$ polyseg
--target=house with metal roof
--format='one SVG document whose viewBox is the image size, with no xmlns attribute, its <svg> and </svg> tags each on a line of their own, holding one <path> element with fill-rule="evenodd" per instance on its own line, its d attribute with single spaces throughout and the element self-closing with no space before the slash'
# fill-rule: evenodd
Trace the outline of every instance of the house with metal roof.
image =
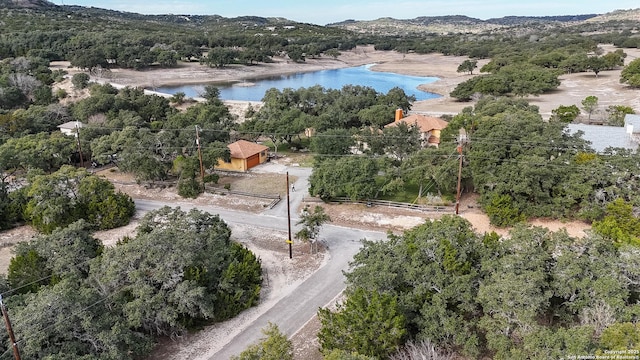
<svg viewBox="0 0 640 360">
<path fill-rule="evenodd" d="M 76 136 L 78 129 L 84 127 L 83 123 L 79 121 L 71 121 L 67 122 L 57 126 L 63 134 L 71 136 Z"/>
<path fill-rule="evenodd" d="M 619 127 L 598 125 L 576 124 L 568 124 L 567 129 L 572 135 L 579 131 L 582 132 L 582 138 L 590 142 L 592 147 L 596 152 L 601 153 L 608 147 L 623 148 L 628 149 L 633 151 L 637 151 L 640 141 L 640 115 L 628 114 L 625 118 L 625 123 L 623 127 Z"/>
</svg>

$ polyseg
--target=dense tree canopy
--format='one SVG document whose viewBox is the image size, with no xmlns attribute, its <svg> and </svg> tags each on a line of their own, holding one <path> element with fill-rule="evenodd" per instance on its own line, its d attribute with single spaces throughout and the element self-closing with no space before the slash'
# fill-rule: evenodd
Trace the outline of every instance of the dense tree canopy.
<svg viewBox="0 0 640 360">
<path fill-rule="evenodd" d="M 339 90 L 333 89 L 325 89 L 319 85 L 308 88 L 278 90 L 274 88 L 267 91 L 263 97 L 264 106 L 249 120 L 242 124 L 240 130 L 255 136 L 262 135 L 270 137 L 275 144 L 284 142 L 290 144 L 307 128 L 312 128 L 321 133 L 334 129 L 342 129 L 349 130 L 353 128 L 359 129 L 364 126 L 373 126 L 379 128 L 393 121 L 395 109 L 409 110 L 415 97 L 406 95 L 402 89 L 394 88 L 385 94 L 379 93 L 370 87 L 352 85 L 348 85 Z"/>
<path fill-rule="evenodd" d="M 383 336 L 388 338 L 407 332 L 401 343 L 409 339 L 429 340 L 438 347 L 474 358 L 487 356 L 500 359 L 522 358 L 547 359 L 569 353 L 589 354 L 614 348 L 618 344 L 599 334 L 612 334 L 627 322 L 637 320 L 636 298 L 640 289 L 635 273 L 627 264 L 640 259 L 637 249 L 626 246 L 616 249 L 613 243 L 596 235 L 578 239 L 572 238 L 562 231 L 554 233 L 542 228 L 518 227 L 507 237 L 501 238 L 494 233 L 481 236 L 473 232 L 469 223 L 460 217 L 446 216 L 440 220 L 430 221 L 384 242 L 365 242 L 364 248 L 356 255 L 348 276 L 347 301 L 334 313 L 321 309 L 321 341 L 325 350 L 339 349 L 367 354 L 369 350 L 382 351 L 397 343 L 390 339 L 379 343 Z M 361 304 L 361 299 L 377 298 L 395 299 L 386 306 L 387 310 L 368 322 L 376 323 L 384 320 L 383 324 L 365 327 L 393 326 L 395 330 L 370 332 L 358 330 L 358 323 L 375 311 L 371 305 Z M 394 316 L 403 316 L 405 321 L 391 322 Z M 638 345 L 638 341 L 628 344 L 632 348 Z M 369 348 L 357 344 L 366 343 Z"/>
<path fill-rule="evenodd" d="M 179 334 L 190 328 L 226 319 L 255 304 L 258 299 L 262 277 L 260 263 L 256 256 L 239 244 L 230 241 L 230 229 L 219 217 L 195 210 L 186 213 L 178 209 L 163 208 L 146 214 L 139 224 L 136 237 L 123 239 L 114 247 L 103 248 L 99 241 L 89 235 L 87 223 L 80 221 L 19 246 L 11 263 L 9 277 L 9 291 L 16 293 L 7 299 L 12 315 L 14 330 L 20 340 L 20 350 L 23 358 L 98 359 L 137 359 L 148 354 L 157 336 Z M 9 342 L 6 338 L 2 342 L 2 352 Z"/>
<path fill-rule="evenodd" d="M 470 175 L 477 192 L 482 195 L 481 202 L 494 224 L 508 225 L 528 217 L 546 217 L 565 218 L 578 217 L 590 220 L 598 219 L 603 215 L 606 204 L 618 196 L 637 205 L 639 198 L 630 189 L 637 189 L 631 169 L 635 168 L 638 158 L 636 154 L 622 149 L 613 149 L 603 154 L 595 154 L 583 139 L 564 130 L 564 123 L 560 121 L 544 122 L 535 107 L 529 106 L 525 101 L 486 98 L 478 102 L 474 109 L 469 109 L 453 118 L 446 134 L 450 134 L 464 125 L 471 133 L 467 159 L 471 170 Z"/>
<path fill-rule="evenodd" d="M 375 178 L 378 172 L 378 166 L 376 160 L 366 157 L 345 157 L 329 161 L 323 161 L 314 166 L 314 170 L 309 180 L 310 185 L 309 192 L 312 196 L 318 196 L 323 199 L 329 199 L 339 197 L 348 197 L 354 200 L 370 198 L 374 196 L 378 189 L 375 182 Z"/>
<path fill-rule="evenodd" d="M 640 59 L 636 59 L 632 61 L 626 66 L 625 66 L 621 73 L 620 82 L 627 84 L 633 87 L 640 87 Z"/>
<path fill-rule="evenodd" d="M 109 229 L 126 225 L 135 212 L 135 206 L 132 199 L 127 195 L 115 191 L 114 186 L 108 180 L 92 175 L 83 169 L 76 169 L 70 166 L 63 166 L 60 170 L 50 175 L 35 175 L 31 177 L 29 185 L 25 189 L 25 199 L 24 218 L 32 224 L 35 228 L 44 233 L 50 233 L 57 228 L 63 227 L 80 219 L 85 219 L 89 225 L 95 229 Z"/>
<path fill-rule="evenodd" d="M 487 75 L 481 75 L 459 84 L 450 95 L 462 101 L 468 101 L 475 93 L 498 96 L 510 94 L 523 97 L 529 95 L 538 95 L 556 88 L 560 83 L 558 79 L 558 71 L 534 65 L 522 64 L 504 65 L 491 74 Z"/>
<path fill-rule="evenodd" d="M 262 331 L 265 336 L 259 343 L 252 345 L 246 349 L 238 356 L 232 357 L 232 360 L 293 360 L 293 347 L 291 342 L 285 335 L 281 333 L 277 325 L 271 323 L 264 329 Z"/>
</svg>

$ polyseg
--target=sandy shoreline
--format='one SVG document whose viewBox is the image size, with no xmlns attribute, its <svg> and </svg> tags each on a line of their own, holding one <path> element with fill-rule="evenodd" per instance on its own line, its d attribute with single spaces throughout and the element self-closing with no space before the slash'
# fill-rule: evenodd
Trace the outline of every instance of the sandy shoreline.
<svg viewBox="0 0 640 360">
<path fill-rule="evenodd" d="M 436 82 L 420 85 L 418 89 L 442 95 L 440 98 L 418 101 L 413 104 L 412 111 L 437 115 L 447 114 L 453 116 L 469 106 L 473 106 L 473 102 L 460 102 L 447 96 L 458 84 L 478 74 L 480 67 L 488 62 L 487 58 L 478 62 L 478 68 L 473 75 L 457 72 L 457 67 L 468 57 L 452 56 L 445 56 L 441 54 L 404 54 L 393 51 L 379 51 L 370 46 L 360 46 L 353 50 L 344 52 L 336 59 L 328 57 L 310 58 L 302 63 L 295 63 L 283 58 L 274 57 L 274 62 L 250 66 L 232 65 L 222 68 L 211 68 L 195 63 L 182 63 L 175 69 L 152 69 L 141 71 L 125 69 L 114 69 L 103 73 L 97 80 L 128 86 L 152 89 L 163 86 L 199 84 L 244 83 L 248 85 L 255 80 L 274 76 L 374 64 L 371 69 L 375 71 L 391 72 L 406 75 L 438 78 Z M 592 73 L 565 74 L 560 77 L 561 83 L 558 89 L 549 94 L 526 98 L 533 105 L 538 106 L 543 117 L 548 118 L 552 110 L 561 105 L 575 105 L 581 108 L 581 102 L 586 96 L 596 95 L 599 99 L 600 109 L 591 117 L 606 116 L 605 110 L 608 105 L 623 105 L 632 107 L 636 112 L 640 112 L 640 90 L 632 89 L 619 83 L 621 68 L 610 71 L 604 71 L 597 77 Z M 628 54 L 626 63 L 640 56 L 640 49 L 623 49 Z M 52 63 L 53 68 L 63 68 L 71 74 L 79 71 L 69 67 L 67 62 Z M 606 52 L 616 50 L 612 45 L 602 45 Z"/>
</svg>

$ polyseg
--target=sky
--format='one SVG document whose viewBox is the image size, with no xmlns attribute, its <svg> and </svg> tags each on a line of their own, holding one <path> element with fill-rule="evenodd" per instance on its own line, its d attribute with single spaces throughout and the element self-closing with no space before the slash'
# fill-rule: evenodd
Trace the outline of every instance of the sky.
<svg viewBox="0 0 640 360">
<path fill-rule="evenodd" d="M 360 20 L 372 20 L 384 17 L 390 17 L 398 19 L 410 19 L 421 16 L 464 15 L 475 18 L 484 19 L 514 15 L 519 16 L 546 16 L 557 15 L 602 14 L 616 10 L 640 8 L 639 0 L 614 0 L 610 1 L 594 0 L 415 0 L 375 0 L 371 1 L 361 0 L 325 0 L 319 1 L 307 0 L 134 0 L 49 0 L 58 5 L 76 5 L 147 14 L 217 15 L 225 17 L 249 16 L 274 17 L 282 17 L 298 22 L 324 25 L 349 19 Z"/>
</svg>

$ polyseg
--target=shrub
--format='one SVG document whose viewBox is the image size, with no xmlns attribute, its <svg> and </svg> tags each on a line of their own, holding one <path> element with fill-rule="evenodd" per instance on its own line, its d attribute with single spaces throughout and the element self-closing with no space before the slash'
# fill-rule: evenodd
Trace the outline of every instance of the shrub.
<svg viewBox="0 0 640 360">
<path fill-rule="evenodd" d="M 72 80 L 72 84 L 78 89 L 86 89 L 89 83 L 90 77 L 88 74 L 84 73 L 78 73 L 73 75 Z"/>
<path fill-rule="evenodd" d="M 63 99 L 67 97 L 68 95 L 67 91 L 64 89 L 57 89 L 55 93 L 55 97 L 58 99 Z"/>
<path fill-rule="evenodd" d="M 197 198 L 203 191 L 203 187 L 197 179 L 193 178 L 186 178 L 184 179 L 180 179 L 178 183 L 178 194 L 183 197 L 188 198 Z"/>
<path fill-rule="evenodd" d="M 508 194 L 501 195 L 495 194 L 491 199 L 490 204 L 486 206 L 486 212 L 490 219 L 491 224 L 502 227 L 516 224 L 525 220 L 525 216 L 517 209 L 513 207 L 513 200 Z"/>
</svg>

